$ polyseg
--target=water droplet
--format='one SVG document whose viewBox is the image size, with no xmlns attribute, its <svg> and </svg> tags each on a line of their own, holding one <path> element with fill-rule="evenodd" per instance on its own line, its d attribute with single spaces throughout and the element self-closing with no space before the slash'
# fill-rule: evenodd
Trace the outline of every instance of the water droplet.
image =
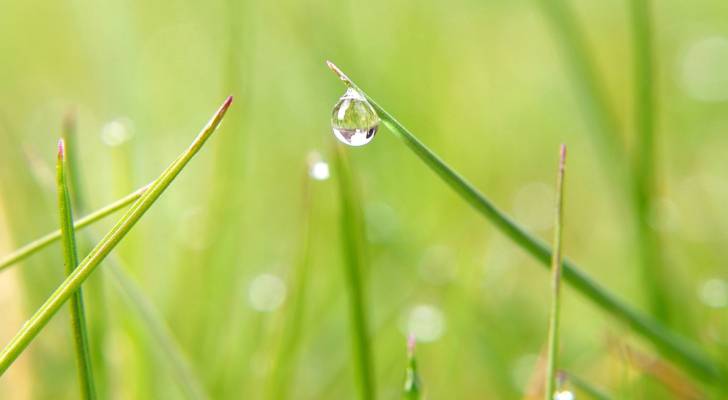
<svg viewBox="0 0 728 400">
<path fill-rule="evenodd" d="M 270 312 L 276 310 L 284 302 L 286 295 L 286 285 L 278 276 L 265 273 L 256 277 L 250 284 L 248 294 L 251 307 L 255 310 L 261 312 Z"/>
<path fill-rule="evenodd" d="M 355 146 L 361 146 L 370 142 L 374 137 L 378 129 L 380 121 L 379 117 L 374 109 L 359 91 L 349 87 L 334 107 L 332 114 L 332 128 L 335 135 L 340 141 L 348 145 Z"/>
</svg>

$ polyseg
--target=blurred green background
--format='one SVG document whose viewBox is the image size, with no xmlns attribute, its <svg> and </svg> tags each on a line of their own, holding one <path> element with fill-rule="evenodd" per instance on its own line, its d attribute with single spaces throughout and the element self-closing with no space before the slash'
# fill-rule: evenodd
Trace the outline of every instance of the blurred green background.
<svg viewBox="0 0 728 400">
<path fill-rule="evenodd" d="M 58 227 L 54 181 L 55 145 L 69 112 L 79 124 L 76 152 L 87 213 L 151 181 L 181 152 L 229 93 L 236 99 L 220 130 L 114 253 L 159 312 L 207 394 L 214 398 L 265 398 L 271 389 L 271 370 L 290 305 L 295 264 L 301 245 L 301 220 L 310 210 L 311 260 L 298 358 L 289 391 L 292 399 L 355 398 L 356 392 L 350 354 L 351 342 L 342 263 L 336 169 L 331 180 L 310 182 L 311 207 L 303 207 L 308 153 L 319 150 L 328 161 L 334 140 L 330 128 L 330 110 L 345 89 L 323 63 L 329 58 L 431 148 L 510 215 L 544 239 L 550 241 L 558 144 L 569 145 L 565 208 L 565 253 L 585 267 L 589 274 L 639 309 L 648 309 L 638 265 L 628 193 L 611 178 L 615 166 L 602 163 L 562 48 L 552 20 L 538 1 L 351 1 L 189 2 L 0 0 L 0 255 Z M 527 390 L 547 333 L 548 274 L 449 189 L 383 126 L 371 145 L 346 149 L 360 187 L 367 231 L 367 295 L 379 397 L 398 398 L 404 377 L 406 332 L 414 331 L 420 342 L 416 352 L 428 398 L 521 398 Z M 720 0 L 667 0 L 653 3 L 657 100 L 657 187 L 651 227 L 659 234 L 675 330 L 695 340 L 718 360 L 728 358 L 728 207 L 728 10 Z M 85 287 L 101 398 L 175 399 L 184 395 L 166 359 L 141 319 L 132 311 L 102 264 Z M 620 398 L 671 398 L 676 395 L 624 355 L 624 345 L 654 356 L 649 345 L 566 286 L 564 293 L 561 366 Z M 613 110 L 626 152 L 634 147 L 632 48 L 628 1 L 570 1 Z M 68 317 L 65 307 L 0 381 L 0 398 L 77 398 L 78 389 Z M 62 255 L 58 244 L 0 274 L 0 342 L 6 343 L 63 278 Z M 89 229 L 97 239 L 111 227 L 118 214 Z M 688 378 L 675 378 L 679 383 L 708 391 Z"/>
</svg>

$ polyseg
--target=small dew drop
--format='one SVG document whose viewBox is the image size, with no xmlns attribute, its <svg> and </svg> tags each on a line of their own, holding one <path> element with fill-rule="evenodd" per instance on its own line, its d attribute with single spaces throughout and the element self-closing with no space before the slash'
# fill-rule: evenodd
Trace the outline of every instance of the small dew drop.
<svg viewBox="0 0 728 400">
<path fill-rule="evenodd" d="M 380 120 L 375 110 L 360 92 L 353 88 L 348 88 L 333 108 L 331 122 L 334 135 L 343 143 L 352 146 L 362 146 L 369 143 L 375 136 L 379 126 Z"/>
</svg>

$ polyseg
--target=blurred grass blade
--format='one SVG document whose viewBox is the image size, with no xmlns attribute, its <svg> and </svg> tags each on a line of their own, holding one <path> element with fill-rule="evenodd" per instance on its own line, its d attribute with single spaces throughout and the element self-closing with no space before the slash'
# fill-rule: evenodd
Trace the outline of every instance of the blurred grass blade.
<svg viewBox="0 0 728 400">
<path fill-rule="evenodd" d="M 102 240 L 24 325 L 16 335 L 0 354 L 0 375 L 3 374 L 71 295 L 75 292 L 101 262 L 132 228 L 157 199 L 192 158 L 200 149 L 219 124 L 233 99 L 229 97 L 192 143 L 151 185 L 140 198 L 124 215 Z"/>
<path fill-rule="evenodd" d="M 415 355 L 415 351 L 416 339 L 414 335 L 410 334 L 407 344 L 407 366 L 402 398 L 405 400 L 418 400 L 422 398 L 422 384 L 417 369 L 417 365 Z"/>
<path fill-rule="evenodd" d="M 624 153 L 622 144 L 618 137 L 619 125 L 614 113 L 609 105 L 606 92 L 597 72 L 584 41 L 585 36 L 579 27 L 575 16 L 564 0 L 538 0 L 545 12 L 562 47 L 562 51 L 579 99 L 579 104 L 583 105 L 590 128 L 589 132 L 593 133 L 596 144 L 595 148 L 600 152 L 604 166 L 610 175 L 618 179 L 620 183 L 624 183 L 628 171 L 623 168 Z"/>
<path fill-rule="evenodd" d="M 291 286 L 293 290 L 291 300 L 286 308 L 286 321 L 283 327 L 282 340 L 275 358 L 272 371 L 270 375 L 269 391 L 271 399 L 287 399 L 292 378 L 297 362 L 304 318 L 306 300 L 308 288 L 311 253 L 311 242 L 312 194 L 311 179 L 309 175 L 310 166 L 308 166 L 303 177 L 301 226 L 299 247 Z"/>
<path fill-rule="evenodd" d="M 349 299 L 352 336 L 354 366 L 361 399 L 367 400 L 375 398 L 374 366 L 371 352 L 367 322 L 366 303 L 363 277 L 364 273 L 364 245 L 362 213 L 352 174 L 347 157 L 340 145 L 336 145 L 334 153 L 338 174 L 340 205 L 341 209 L 341 228 L 344 262 L 344 271 Z"/>
<path fill-rule="evenodd" d="M 55 242 L 61 238 L 61 229 L 47 234 L 25 245 L 0 260 L 0 270 L 8 267 L 30 256 L 36 252 Z M 84 228 L 97 221 L 123 208 L 139 199 L 149 186 L 145 186 L 82 218 L 74 222 L 74 228 L 79 229 Z"/>
<path fill-rule="evenodd" d="M 546 376 L 545 395 L 545 400 L 552 400 L 556 387 L 556 373 L 559 345 L 560 303 L 561 298 L 560 294 L 562 255 L 562 236 L 563 214 L 563 192 L 566 151 L 565 145 L 561 145 L 560 156 L 556 187 L 556 198 L 554 233 L 553 246 L 553 252 L 551 262 L 551 271 L 552 275 L 551 286 L 551 307 L 549 319 L 548 344 L 548 350 Z"/>
<path fill-rule="evenodd" d="M 723 372 L 719 366 L 697 346 L 671 331 L 649 316 L 633 308 L 619 299 L 585 274 L 569 258 L 564 258 L 562 265 L 564 279 L 575 288 L 603 309 L 626 323 L 638 333 L 650 341 L 661 351 L 675 362 L 683 366 L 696 376 L 707 381 L 720 382 L 723 377 Z M 401 139 L 424 163 L 465 200 L 519 246 L 537 259 L 545 266 L 549 265 L 552 251 L 544 242 L 529 233 L 499 209 L 488 199 L 479 192 L 466 180 L 446 164 L 374 100 L 359 88 L 337 67 L 329 62 L 329 66 L 346 84 L 355 88 L 365 95 L 379 115 L 383 123 L 393 134 Z"/>
<path fill-rule="evenodd" d="M 96 395 L 89 347 L 82 288 L 80 287 L 71 295 L 70 304 L 71 323 L 75 345 L 76 361 L 78 370 L 81 394 L 84 399 L 95 399 Z M 57 193 L 60 218 L 65 269 L 66 275 L 71 275 L 78 265 L 78 259 L 76 245 L 75 233 L 73 225 L 72 208 L 66 179 L 65 164 L 66 155 L 65 154 L 64 142 L 61 138 L 58 144 L 57 171 Z"/>
<path fill-rule="evenodd" d="M 113 281 L 124 296 L 131 307 L 142 321 L 161 351 L 167 358 L 173 376 L 183 391 L 189 399 L 204 399 L 208 398 L 203 389 L 202 384 L 190 365 L 161 315 L 147 298 L 139 287 L 125 271 L 113 255 L 108 260 L 108 269 L 113 277 Z"/>
<path fill-rule="evenodd" d="M 655 126 L 656 98 L 653 78 L 656 74 L 652 48 L 652 24 L 649 0 L 630 0 L 633 45 L 634 91 L 634 112 L 636 137 L 633 161 L 633 193 L 634 209 L 637 228 L 636 235 L 637 249 L 640 259 L 642 282 L 648 290 L 648 302 L 653 313 L 658 319 L 671 322 L 667 277 L 664 270 L 660 250 L 659 236 L 651 224 L 652 213 L 656 183 L 655 178 Z"/>
<path fill-rule="evenodd" d="M 631 210 L 634 214 L 636 250 L 640 258 L 641 282 L 645 289 L 651 312 L 659 321 L 667 321 L 670 313 L 664 272 L 660 267 L 659 244 L 656 233 L 649 225 L 651 192 L 653 188 L 654 147 L 653 143 L 654 129 L 654 117 L 653 70 L 651 44 L 651 24 L 647 0 L 631 0 L 634 49 L 635 118 L 638 136 L 636 141 L 635 156 L 636 161 L 631 176 L 625 166 L 627 165 L 624 148 L 618 139 L 619 124 L 607 100 L 607 95 L 584 41 L 585 36 L 579 27 L 578 22 L 566 0 L 540 0 L 558 38 L 576 89 L 592 129 L 597 135 L 595 148 L 601 153 L 605 168 L 611 176 L 617 177 L 620 183 L 632 198 Z"/>
<path fill-rule="evenodd" d="M 561 373 L 565 374 L 567 379 L 572 383 L 574 387 L 587 394 L 591 398 L 597 400 L 609 400 L 612 398 L 600 389 L 594 386 L 587 381 L 582 379 L 575 375 L 568 372 L 560 371 Z"/>
</svg>

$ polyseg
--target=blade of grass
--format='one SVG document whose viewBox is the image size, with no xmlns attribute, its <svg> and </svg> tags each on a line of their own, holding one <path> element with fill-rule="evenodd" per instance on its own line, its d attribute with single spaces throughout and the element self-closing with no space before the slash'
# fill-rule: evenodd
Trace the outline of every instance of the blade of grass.
<svg viewBox="0 0 728 400">
<path fill-rule="evenodd" d="M 93 279 L 86 282 L 83 289 L 87 304 L 91 305 L 87 311 L 87 319 L 89 334 L 89 346 L 92 357 L 91 362 L 94 369 L 94 380 L 97 397 L 103 398 L 108 397 L 108 377 L 104 345 L 106 339 L 108 311 L 106 307 L 106 299 L 103 279 L 98 279 L 94 283 Z M 63 122 L 62 137 L 66 151 L 66 167 L 65 172 L 71 207 L 74 216 L 87 213 L 86 204 L 81 184 L 81 174 L 79 169 L 77 145 L 77 121 L 75 112 L 68 112 Z M 78 251 L 82 254 L 87 254 L 93 246 L 87 235 L 78 236 Z"/>
<path fill-rule="evenodd" d="M 414 335 L 410 334 L 407 343 L 407 366 L 402 398 L 405 400 L 419 400 L 422 395 L 422 384 L 417 369 L 417 365 L 414 350 L 415 352 L 416 339 Z"/>
<path fill-rule="evenodd" d="M 220 108 L 191 144 L 160 176 L 107 234 L 102 240 L 56 290 L 25 324 L 0 354 L 0 375 L 2 375 L 13 362 L 31 342 L 63 304 L 81 285 L 100 263 L 123 238 L 143 215 L 160 196 L 191 159 L 200 149 L 219 124 L 232 101 L 230 96 Z"/>
<path fill-rule="evenodd" d="M 74 155 L 80 154 L 77 150 L 77 120 L 74 112 L 70 111 L 66 114 L 63 122 L 62 135 L 66 152 L 73 156 L 66 158 L 67 170 L 66 172 L 67 186 L 73 210 L 77 212 L 86 210 L 86 207 L 83 194 L 83 187 L 81 183 L 77 157 Z"/>
<path fill-rule="evenodd" d="M 79 230 L 88 226 L 121 209 L 138 200 L 151 184 L 149 184 L 97 210 L 74 222 L 74 229 Z M 32 255 L 61 238 L 61 230 L 59 229 L 43 236 L 25 245 L 6 256 L 0 262 L 0 271 Z"/>
<path fill-rule="evenodd" d="M 560 308 L 561 292 L 560 287 L 561 283 L 562 247 L 563 205 L 563 192 L 566 151 L 565 145 L 561 145 L 560 156 L 556 187 L 556 193 L 557 197 L 556 202 L 553 246 L 553 250 L 551 261 L 551 272 L 552 276 L 551 283 L 551 308 L 549 322 L 547 363 L 545 393 L 545 400 L 552 400 L 556 387 L 556 372 L 558 356 L 559 340 Z"/>
<path fill-rule="evenodd" d="M 71 296 L 70 305 L 71 323 L 75 345 L 76 360 L 78 371 L 81 394 L 84 399 L 95 399 L 96 395 L 90 353 L 82 289 L 80 286 Z M 57 191 L 62 237 L 64 260 L 66 275 L 71 275 L 78 265 L 75 234 L 73 226 L 72 208 L 67 183 L 65 168 L 65 161 L 66 157 L 63 138 L 58 142 L 57 173 Z"/>
<path fill-rule="evenodd" d="M 207 399 L 199 379 L 193 371 L 178 344 L 174 339 L 172 333 L 155 307 L 125 270 L 122 263 L 112 252 L 105 260 L 107 264 L 106 272 L 110 272 L 112 280 L 133 311 L 144 324 L 151 339 L 167 362 L 174 378 L 188 399 Z M 80 182 L 80 170 L 75 151 L 65 158 L 68 167 L 66 171 L 69 193 L 73 194 L 71 203 L 75 210 L 84 211 L 86 202 L 83 191 L 75 186 Z M 67 116 L 64 126 L 63 135 L 66 149 L 70 149 L 76 138 L 75 120 Z M 102 345 L 104 341 L 99 338 L 100 331 L 105 332 L 105 321 L 102 316 L 101 322 L 104 326 L 94 332 L 94 340 Z M 98 238 L 92 240 L 90 232 L 86 231 L 84 239 L 86 243 L 99 242 Z M 101 383 L 98 377 L 100 370 L 98 361 L 92 362 L 96 371 L 97 383 Z M 104 300 L 104 294 L 101 290 L 97 295 L 96 303 Z M 106 309 L 100 309 L 98 314 L 106 314 Z M 98 346 L 99 350 L 93 351 L 103 352 L 102 346 Z M 99 392 L 104 393 L 100 387 Z"/>
<path fill-rule="evenodd" d="M 366 400 L 375 398 L 374 366 L 372 358 L 367 324 L 366 303 L 363 276 L 364 271 L 363 224 L 360 205 L 348 159 L 341 147 L 337 145 L 334 152 L 338 175 L 340 204 L 341 210 L 341 226 L 344 263 L 344 271 L 349 299 L 354 366 L 356 373 L 356 379 L 361 399 Z"/>
<path fill-rule="evenodd" d="M 310 164 L 303 175 L 301 230 L 299 247 L 292 284 L 293 290 L 292 299 L 287 308 L 286 322 L 283 328 L 283 337 L 276 356 L 270 378 L 268 391 L 271 399 L 287 399 L 292 377 L 298 358 L 298 348 L 302 333 L 311 256 L 311 233 L 312 196 L 311 179 L 309 175 Z"/>
<path fill-rule="evenodd" d="M 724 372 L 705 352 L 684 338 L 674 333 L 654 319 L 630 306 L 618 298 L 587 275 L 568 258 L 564 258 L 562 265 L 564 279 L 602 309 L 620 319 L 645 338 L 650 341 L 661 351 L 675 362 L 683 366 L 695 376 L 711 382 L 721 382 Z M 481 214 L 488 219 L 509 238 L 544 265 L 549 265 L 552 252 L 548 245 L 528 232 L 495 206 L 495 205 L 421 142 L 408 130 L 355 84 L 340 70 L 332 63 L 328 62 L 328 66 L 334 71 L 345 84 L 355 88 L 365 95 L 379 115 L 383 123 L 393 134 L 399 138 L 434 172 L 448 185 Z"/>
<path fill-rule="evenodd" d="M 633 167 L 634 184 L 633 197 L 637 230 L 636 235 L 638 252 L 641 260 L 641 269 L 642 279 L 648 287 L 650 308 L 659 319 L 670 322 L 668 289 L 660 253 L 659 236 L 650 224 L 655 188 L 655 122 L 656 100 L 654 84 L 655 66 L 653 62 L 652 39 L 652 24 L 649 0 L 630 0 L 633 45 L 634 93 L 634 107 L 636 138 Z"/>
</svg>

